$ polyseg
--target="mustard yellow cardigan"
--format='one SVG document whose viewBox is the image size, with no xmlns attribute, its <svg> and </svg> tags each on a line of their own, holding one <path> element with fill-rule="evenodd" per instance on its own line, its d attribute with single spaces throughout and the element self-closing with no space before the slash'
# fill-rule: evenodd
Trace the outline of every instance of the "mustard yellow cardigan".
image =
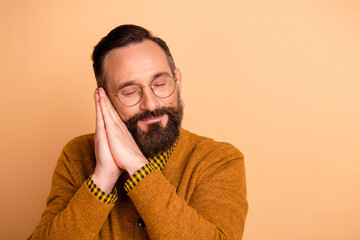
<svg viewBox="0 0 360 240">
<path fill-rule="evenodd" d="M 115 204 L 106 204 L 97 199 L 90 191 L 85 182 L 93 172 L 96 162 L 94 152 L 93 134 L 81 136 L 70 141 L 64 148 L 60 156 L 53 174 L 51 190 L 46 203 L 46 208 L 42 215 L 39 223 L 32 234 L 28 239 L 58 240 L 63 239 L 79 240 L 94 239 L 144 239 L 161 240 L 177 239 L 182 240 L 189 239 L 193 240 L 204 239 L 241 239 L 243 234 L 245 221 L 248 209 L 246 190 L 245 172 L 243 156 L 236 148 L 227 143 L 215 142 L 214 140 L 196 135 L 182 128 L 177 145 L 162 171 L 156 170 L 152 172 L 142 180 L 128 194 L 123 188 L 123 184 L 130 176 L 123 172 L 116 185 L 118 192 L 118 199 Z"/>
</svg>

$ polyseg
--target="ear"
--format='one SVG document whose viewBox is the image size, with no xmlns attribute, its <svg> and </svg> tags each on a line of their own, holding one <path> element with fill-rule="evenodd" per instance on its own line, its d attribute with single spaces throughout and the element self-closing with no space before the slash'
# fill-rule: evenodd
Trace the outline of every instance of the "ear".
<svg viewBox="0 0 360 240">
<path fill-rule="evenodd" d="M 179 93 L 181 93 L 182 77 L 181 73 L 179 68 L 176 68 L 175 71 L 175 78 L 177 79 L 177 83 L 179 91 Z"/>
</svg>

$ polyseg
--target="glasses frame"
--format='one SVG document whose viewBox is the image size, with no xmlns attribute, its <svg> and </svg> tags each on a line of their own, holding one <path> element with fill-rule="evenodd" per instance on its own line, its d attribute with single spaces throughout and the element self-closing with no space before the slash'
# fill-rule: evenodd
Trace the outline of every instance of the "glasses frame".
<svg viewBox="0 0 360 240">
<path fill-rule="evenodd" d="M 139 99 L 135 104 L 129 105 L 125 104 L 121 101 L 119 97 L 119 93 L 122 88 L 121 88 L 117 91 L 119 92 L 115 94 L 108 91 L 106 91 L 106 92 L 111 94 L 115 96 L 118 100 L 119 102 L 125 106 L 130 107 L 137 105 L 142 99 L 144 94 L 143 93 L 143 88 L 148 87 L 150 87 L 151 90 L 154 95 L 159 98 L 167 98 L 169 97 L 175 92 L 177 79 L 174 77 L 170 75 L 167 76 L 171 77 L 174 81 L 174 87 L 172 91 L 169 95 L 165 97 L 161 97 L 155 94 L 154 90 L 152 86 L 152 83 L 158 78 L 153 79 L 148 85 L 140 86 L 142 85 L 135 83 L 131 85 L 135 85 L 139 86 L 140 90 L 141 90 L 140 94 L 140 98 Z"/>
</svg>

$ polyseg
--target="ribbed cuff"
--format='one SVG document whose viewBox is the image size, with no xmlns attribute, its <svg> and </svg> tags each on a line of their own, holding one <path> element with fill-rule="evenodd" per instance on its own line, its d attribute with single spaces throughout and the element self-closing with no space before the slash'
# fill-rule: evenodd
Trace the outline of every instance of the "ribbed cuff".
<svg viewBox="0 0 360 240">
<path fill-rule="evenodd" d="M 165 201 L 164 197 L 170 192 L 175 191 L 174 186 L 170 184 L 159 170 L 155 170 L 139 183 L 132 191 L 128 193 L 128 195 L 134 203 L 137 209 L 146 209 L 145 212 L 155 208 L 161 204 L 156 201 Z"/>
<path fill-rule="evenodd" d="M 86 185 L 86 181 L 84 183 L 79 189 L 74 196 L 70 201 L 68 206 L 69 210 L 74 217 L 77 225 L 84 227 L 90 232 L 98 232 L 101 228 L 108 217 L 109 213 L 115 204 L 106 204 L 101 201 L 99 201 Z"/>
</svg>

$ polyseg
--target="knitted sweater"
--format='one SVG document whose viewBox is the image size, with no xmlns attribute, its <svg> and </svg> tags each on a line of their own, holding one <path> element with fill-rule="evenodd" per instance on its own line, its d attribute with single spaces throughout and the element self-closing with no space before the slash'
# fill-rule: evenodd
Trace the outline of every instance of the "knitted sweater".
<svg viewBox="0 0 360 240">
<path fill-rule="evenodd" d="M 126 172 L 121 175 L 116 185 L 118 192 L 118 199 L 115 204 L 106 204 L 97 199 L 90 191 L 85 183 L 94 170 L 96 162 L 95 158 L 93 134 L 81 136 L 70 141 L 64 148 L 57 163 L 52 179 L 51 190 L 46 203 L 46 208 L 42 215 L 39 223 L 29 239 L 41 239 L 52 240 L 69 239 L 73 240 L 100 239 L 150 239 L 155 240 L 184 239 L 241 239 L 243 234 L 245 220 L 248 209 L 246 194 L 245 172 L 243 156 L 236 148 L 227 143 L 220 143 L 208 138 L 202 137 L 181 129 L 177 146 L 165 165 L 163 171 L 156 170 L 152 172 L 142 180 L 128 194 L 123 188 L 123 183 L 130 177 Z M 141 217 L 147 227 L 139 227 L 138 222 Z"/>
</svg>

